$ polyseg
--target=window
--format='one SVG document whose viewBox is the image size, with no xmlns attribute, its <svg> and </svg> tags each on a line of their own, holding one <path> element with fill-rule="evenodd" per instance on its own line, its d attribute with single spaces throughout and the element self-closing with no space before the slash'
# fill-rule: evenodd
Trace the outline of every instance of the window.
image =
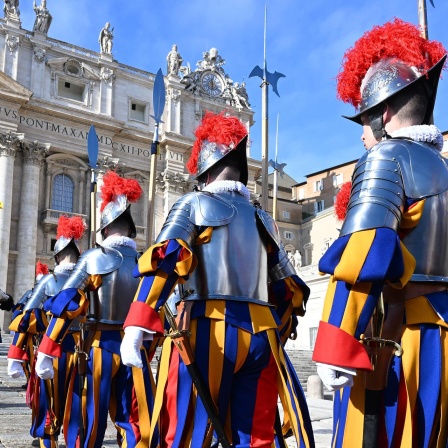
<svg viewBox="0 0 448 448">
<path fill-rule="evenodd" d="M 299 200 L 303 200 L 305 195 L 304 188 L 300 188 L 299 191 Z"/>
<path fill-rule="evenodd" d="M 333 186 L 336 187 L 342 184 L 343 182 L 343 174 L 341 173 L 333 176 Z"/>
<path fill-rule="evenodd" d="M 318 327 L 311 327 L 309 328 L 310 344 L 310 349 L 314 349 L 317 336 L 317 333 Z"/>
<path fill-rule="evenodd" d="M 291 232 L 285 231 L 284 234 L 284 238 L 288 240 L 293 240 L 294 238 L 294 234 Z"/>
<path fill-rule="evenodd" d="M 319 200 L 321 201 L 316 201 L 314 204 L 314 213 L 316 214 L 323 211 L 324 209 L 324 200 Z"/>
<path fill-rule="evenodd" d="M 284 219 L 288 219 L 289 221 L 290 217 L 290 212 L 288 211 L 283 211 L 283 217 Z"/>
<path fill-rule="evenodd" d="M 321 180 L 323 179 L 319 180 L 315 182 L 314 183 L 314 190 L 315 192 L 322 191 L 323 189 L 323 180 Z"/>
<path fill-rule="evenodd" d="M 86 86 L 82 84 L 73 83 L 72 81 L 67 81 L 59 77 L 58 82 L 58 96 L 68 99 L 75 100 L 75 101 L 84 102 L 85 98 Z"/>
<path fill-rule="evenodd" d="M 71 178 L 64 174 L 59 174 L 54 177 L 53 183 L 52 194 L 52 200 L 51 209 L 68 212 L 73 212 L 73 204 L 74 188 L 74 184 Z"/>
<path fill-rule="evenodd" d="M 132 100 L 130 102 L 130 108 L 129 115 L 130 119 L 142 122 L 146 122 L 146 108 L 147 108 L 146 104 L 137 102 L 138 101 Z"/>
</svg>

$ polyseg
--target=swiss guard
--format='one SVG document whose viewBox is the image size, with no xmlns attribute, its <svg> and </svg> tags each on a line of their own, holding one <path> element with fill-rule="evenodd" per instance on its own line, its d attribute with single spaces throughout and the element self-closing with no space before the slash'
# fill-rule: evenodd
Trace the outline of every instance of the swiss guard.
<svg viewBox="0 0 448 448">
<path fill-rule="evenodd" d="M 283 438 L 281 424 L 276 424 L 277 404 L 279 395 L 288 424 L 301 447 L 315 446 L 305 396 L 281 342 L 294 331 L 297 315 L 302 316 L 310 290 L 297 276 L 282 245 L 275 223 L 267 213 L 250 201 L 250 193 L 246 186 L 248 179 L 248 169 L 246 156 L 248 131 L 238 118 L 224 114 L 207 113 L 195 133 L 196 139 L 187 167 L 199 182 L 200 190 L 184 195 L 171 209 L 155 244 L 140 258 L 136 272 L 141 278 L 140 285 L 125 322 L 125 335 L 121 347 L 123 362 L 129 366 L 141 367 L 139 348 L 144 340 L 164 334 L 164 315 L 170 321 L 172 330 L 163 345 L 152 417 L 153 441 L 157 442 L 157 421 L 161 447 L 209 447 L 218 440 L 223 447 L 271 447 L 274 440 Z M 177 284 L 180 289 L 176 312 L 164 305 Z"/>
<path fill-rule="evenodd" d="M 57 377 L 49 381 L 38 378 L 35 369 L 35 351 L 38 347 L 41 339 L 48 326 L 47 310 L 51 298 L 59 292 L 72 272 L 81 252 L 79 242 L 85 232 L 85 224 L 80 216 L 68 217 L 63 215 L 59 218 L 53 255 L 55 262 L 55 269 L 49 274 L 48 267 L 38 261 L 36 269 L 36 278 L 38 282 L 25 302 L 20 312 L 14 318 L 9 329 L 16 332 L 8 354 L 8 371 L 11 376 L 16 377 L 21 374 L 21 363 L 28 360 L 30 367 L 30 372 L 27 391 L 27 401 L 32 411 L 32 424 L 30 432 L 31 436 L 38 438 L 41 448 L 56 448 L 63 421 L 66 401 L 74 365 L 74 354 L 79 335 L 79 325 L 76 321 L 72 326 L 64 343 L 61 358 L 53 359 L 53 367 Z"/>
<path fill-rule="evenodd" d="M 53 316 L 40 345 L 36 365 L 36 372 L 43 380 L 54 377 L 53 358 L 62 356 L 65 337 L 76 319 L 82 320 L 78 351 L 78 363 L 68 396 L 67 409 L 64 420 L 64 437 L 68 448 L 102 448 L 109 415 L 116 428 L 118 446 L 129 447 L 136 446 L 141 437 L 139 426 L 142 420 L 149 425 L 140 414 L 136 404 L 132 369 L 121 363 L 120 350 L 123 323 L 138 286 L 138 280 L 133 277 L 132 273 L 139 256 L 135 244 L 136 229 L 130 210 L 131 204 L 140 198 L 142 190 L 137 180 L 122 177 L 110 170 L 104 176 L 101 188 L 101 210 L 100 229 L 103 241 L 82 254 L 59 294 L 53 297 L 49 309 Z M 153 380 L 145 346 L 142 350 L 144 366 L 138 379 L 151 390 Z"/>
<path fill-rule="evenodd" d="M 446 447 L 448 439 L 448 203 L 448 163 L 441 155 L 443 140 L 441 132 L 431 123 L 440 75 L 446 59 L 446 51 L 440 42 L 424 40 L 417 26 L 395 19 L 364 34 L 344 56 L 343 65 L 337 79 L 339 98 L 357 107 L 357 114 L 346 118 L 362 126 L 362 140 L 366 150 L 355 166 L 345 218 L 338 238 L 320 260 L 319 270 L 331 275 L 313 357 L 318 363 L 318 373 L 329 390 L 335 390 L 333 447 L 361 448 L 380 447 Z"/>
</svg>

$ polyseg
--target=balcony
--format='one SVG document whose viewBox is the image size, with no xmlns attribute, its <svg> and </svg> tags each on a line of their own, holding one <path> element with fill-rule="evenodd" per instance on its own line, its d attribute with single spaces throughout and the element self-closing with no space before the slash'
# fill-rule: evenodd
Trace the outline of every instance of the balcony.
<svg viewBox="0 0 448 448">
<path fill-rule="evenodd" d="M 70 217 L 77 216 L 81 217 L 88 225 L 87 215 L 77 213 L 73 213 L 57 210 L 50 209 L 46 209 L 42 214 L 42 224 L 46 233 L 52 230 L 56 231 L 58 223 L 59 217 L 64 215 Z"/>
</svg>

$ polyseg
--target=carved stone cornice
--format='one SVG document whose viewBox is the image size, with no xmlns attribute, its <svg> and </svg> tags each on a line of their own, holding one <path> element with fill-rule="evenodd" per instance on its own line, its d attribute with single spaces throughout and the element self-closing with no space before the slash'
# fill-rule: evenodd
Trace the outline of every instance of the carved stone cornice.
<svg viewBox="0 0 448 448">
<path fill-rule="evenodd" d="M 19 150 L 21 149 L 21 143 L 23 139 L 24 135 L 22 134 L 17 134 L 10 131 L 6 133 L 0 131 L 0 156 L 9 156 L 14 158 Z"/>
<path fill-rule="evenodd" d="M 32 165 L 36 165 L 40 166 L 44 161 L 47 154 L 48 154 L 50 145 L 48 144 L 42 144 L 36 141 L 24 141 L 22 147 L 23 160 L 24 164 Z"/>
<path fill-rule="evenodd" d="M 162 193 L 167 190 L 171 193 L 178 193 L 183 194 L 187 191 L 188 187 L 188 175 L 184 175 L 177 172 L 176 173 L 166 170 L 156 175 L 156 186 L 157 192 Z"/>
</svg>

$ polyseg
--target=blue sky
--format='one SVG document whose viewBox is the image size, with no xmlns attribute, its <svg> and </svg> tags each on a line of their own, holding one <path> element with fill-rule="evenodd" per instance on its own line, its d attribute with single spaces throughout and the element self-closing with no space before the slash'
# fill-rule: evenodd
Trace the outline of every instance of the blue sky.
<svg viewBox="0 0 448 448">
<path fill-rule="evenodd" d="M 287 75 L 278 82 L 280 98 L 269 92 L 269 157 L 274 158 L 277 114 L 279 117 L 278 156 L 279 162 L 287 163 L 285 171 L 298 182 L 304 181 L 307 174 L 356 159 L 361 156 L 364 149 L 360 141 L 361 127 L 341 117 L 354 113 L 353 107 L 336 100 L 335 80 L 344 52 L 366 31 L 396 17 L 418 24 L 417 0 L 347 0 L 343 2 L 328 0 L 211 0 L 134 0 L 130 1 L 104 0 L 47 0 L 47 6 L 54 18 L 48 36 L 99 52 L 98 35 L 107 20 L 114 29 L 113 57 L 122 63 L 156 73 L 159 67 L 166 73 L 166 56 L 175 42 L 184 60 L 194 68 L 204 52 L 215 46 L 226 61 L 224 69 L 235 82 L 245 80 L 256 123 L 251 129 L 252 157 L 261 159 L 261 99 L 260 78 L 247 78 L 254 66 L 263 64 L 264 5 L 268 9 L 267 32 L 267 58 L 269 72 L 277 71 Z M 434 0 L 435 8 L 427 1 L 429 38 L 439 40 L 448 48 L 448 35 L 446 22 L 448 17 L 448 1 Z M 440 82 L 434 120 L 441 131 L 448 131 L 448 71 Z M 35 17 L 30 0 L 20 2 L 22 27 L 31 31 Z"/>
</svg>

